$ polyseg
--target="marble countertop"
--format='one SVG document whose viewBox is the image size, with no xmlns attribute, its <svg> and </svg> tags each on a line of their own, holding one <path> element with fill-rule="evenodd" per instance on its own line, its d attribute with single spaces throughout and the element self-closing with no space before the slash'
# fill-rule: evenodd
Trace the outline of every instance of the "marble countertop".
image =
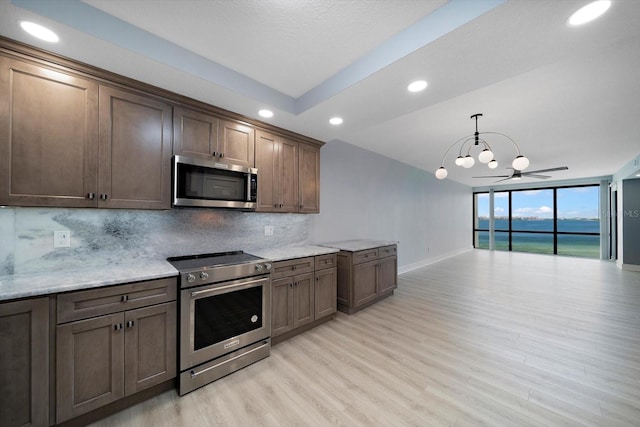
<svg viewBox="0 0 640 427">
<path fill-rule="evenodd" d="M 251 254 L 274 261 L 279 261 L 298 258 L 321 255 L 332 253 L 337 253 L 340 249 L 321 246 L 311 245 L 307 245 L 305 246 L 298 246 L 279 248 L 268 249 L 248 251 Z"/>
<path fill-rule="evenodd" d="M 100 287 L 146 280 L 177 276 L 178 272 L 171 264 L 164 260 L 139 260 L 134 263 L 126 260 L 109 265 L 88 268 L 63 270 L 44 273 L 21 274 L 0 276 L 0 301 L 5 301 Z M 322 246 L 307 245 L 299 246 L 248 251 L 254 255 L 275 261 L 334 253 L 340 249 Z"/>
<path fill-rule="evenodd" d="M 377 240 L 358 239 L 356 240 L 350 240 L 324 243 L 318 244 L 322 246 L 336 248 L 341 250 L 354 252 L 364 250 L 375 248 L 383 246 L 394 245 L 398 243 L 397 241 Z"/>
<path fill-rule="evenodd" d="M 163 260 L 145 260 L 134 263 L 127 262 L 117 263 L 107 266 L 82 269 L 64 270 L 45 273 L 12 275 L 0 276 L 0 301 L 46 295 L 51 294 L 146 280 L 177 276 L 178 272 L 172 265 Z"/>
</svg>

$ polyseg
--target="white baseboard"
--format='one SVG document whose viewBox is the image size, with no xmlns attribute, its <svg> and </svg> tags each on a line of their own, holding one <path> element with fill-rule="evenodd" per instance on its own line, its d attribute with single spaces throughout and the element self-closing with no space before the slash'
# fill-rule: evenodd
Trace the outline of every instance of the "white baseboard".
<svg viewBox="0 0 640 427">
<path fill-rule="evenodd" d="M 454 251 L 435 257 L 426 259 L 421 261 L 406 265 L 398 267 L 398 274 L 406 273 L 407 272 L 427 266 L 441 261 L 448 258 L 459 255 L 474 249 L 472 248 L 466 248 L 459 250 Z"/>
<path fill-rule="evenodd" d="M 622 270 L 635 271 L 636 271 L 640 272 L 640 265 L 630 264 L 621 264 L 619 265 Z"/>
</svg>

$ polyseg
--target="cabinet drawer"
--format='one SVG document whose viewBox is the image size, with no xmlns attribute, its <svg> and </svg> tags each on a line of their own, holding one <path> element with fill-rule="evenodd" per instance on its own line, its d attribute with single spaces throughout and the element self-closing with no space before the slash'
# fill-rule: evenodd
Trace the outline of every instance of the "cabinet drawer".
<svg viewBox="0 0 640 427">
<path fill-rule="evenodd" d="M 374 260 L 378 258 L 378 248 L 364 250 L 353 253 L 353 264 L 357 264 L 368 261 Z"/>
<path fill-rule="evenodd" d="M 272 268 L 272 279 L 276 279 L 289 276 L 312 272 L 314 271 L 314 257 L 307 257 L 305 258 L 300 258 L 284 261 L 274 262 Z"/>
<path fill-rule="evenodd" d="M 379 257 L 382 258 L 390 256 L 394 256 L 397 255 L 397 246 L 395 245 L 388 245 L 390 246 L 386 246 L 379 248 Z"/>
<path fill-rule="evenodd" d="M 329 268 L 337 267 L 336 259 L 337 257 L 335 253 L 331 254 L 321 255 L 315 257 L 315 269 L 318 270 Z"/>
<path fill-rule="evenodd" d="M 177 293 L 177 277 L 160 279 L 127 284 L 61 294 L 57 296 L 57 324 L 123 311 L 170 301 L 175 300 Z"/>
</svg>

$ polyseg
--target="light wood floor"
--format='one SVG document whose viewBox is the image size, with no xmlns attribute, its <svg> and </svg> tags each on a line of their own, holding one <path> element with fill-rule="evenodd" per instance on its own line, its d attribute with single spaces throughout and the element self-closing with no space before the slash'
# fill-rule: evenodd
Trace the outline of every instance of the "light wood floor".
<svg viewBox="0 0 640 427">
<path fill-rule="evenodd" d="M 640 272 L 620 271 L 613 263 L 566 257 L 476 250 L 400 276 L 396 295 L 352 316 L 340 314 L 332 321 L 274 347 L 270 357 L 181 398 L 173 390 L 99 422 L 95 426 L 327 426 L 396 426 L 413 425 L 476 426 L 640 426 Z"/>
</svg>

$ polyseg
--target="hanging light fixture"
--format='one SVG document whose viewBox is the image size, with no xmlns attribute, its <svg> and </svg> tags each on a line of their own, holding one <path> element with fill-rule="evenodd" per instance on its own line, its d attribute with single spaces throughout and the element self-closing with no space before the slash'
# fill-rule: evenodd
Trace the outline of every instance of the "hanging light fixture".
<svg viewBox="0 0 640 427">
<path fill-rule="evenodd" d="M 498 164 L 494 157 L 494 153 L 491 147 L 487 141 L 480 136 L 485 135 L 490 135 L 499 136 L 505 138 L 512 143 L 516 151 L 516 156 L 512 163 L 513 170 L 521 171 L 525 169 L 529 166 L 529 160 L 521 154 L 518 146 L 513 139 L 501 133 L 493 132 L 478 132 L 478 118 L 484 115 L 479 112 L 469 117 L 475 120 L 475 133 L 464 137 L 458 140 L 451 145 L 442 157 L 441 165 L 434 174 L 439 179 L 447 178 L 448 172 L 444 166 L 444 162 L 447 155 L 453 148 L 459 145 L 458 155 L 455 161 L 455 165 L 465 168 L 470 168 L 474 166 L 475 160 L 471 152 L 477 147 L 482 148 L 477 156 L 479 162 L 487 165 L 491 169 L 497 168 Z"/>
</svg>

